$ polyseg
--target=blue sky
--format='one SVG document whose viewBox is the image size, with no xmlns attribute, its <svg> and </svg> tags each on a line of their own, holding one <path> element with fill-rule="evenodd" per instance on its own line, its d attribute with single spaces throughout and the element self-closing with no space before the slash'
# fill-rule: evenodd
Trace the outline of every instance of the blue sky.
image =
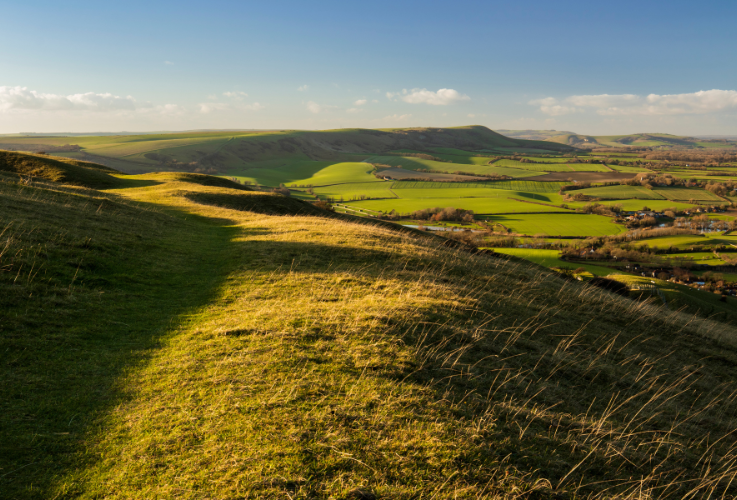
<svg viewBox="0 0 737 500">
<path fill-rule="evenodd" d="M 3 2 L 3 27 L 0 38 L 0 133 L 66 131 L 138 131 L 216 128 L 300 128 L 439 126 L 481 124 L 496 129 L 556 129 L 588 134 L 663 132 L 682 134 L 737 134 L 737 34 L 733 28 L 737 2 L 638 1 L 606 2 L 574 1 L 456 2 L 412 1 L 339 2 L 335 1 L 215 1 L 29 2 Z"/>
</svg>

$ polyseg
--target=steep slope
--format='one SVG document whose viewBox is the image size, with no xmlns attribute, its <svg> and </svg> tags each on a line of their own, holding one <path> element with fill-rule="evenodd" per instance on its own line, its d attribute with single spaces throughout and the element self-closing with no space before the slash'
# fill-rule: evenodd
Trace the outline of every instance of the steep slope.
<svg viewBox="0 0 737 500">
<path fill-rule="evenodd" d="M 0 489 L 8 498 L 411 498 L 582 498 L 715 498 L 734 495 L 737 339 L 733 328 L 624 298 L 559 277 L 533 265 L 445 246 L 440 238 L 309 209 L 296 199 L 211 185 L 198 176 L 165 173 L 129 177 L 116 190 L 93 191 L 0 175 L 0 410 Z"/>
</svg>

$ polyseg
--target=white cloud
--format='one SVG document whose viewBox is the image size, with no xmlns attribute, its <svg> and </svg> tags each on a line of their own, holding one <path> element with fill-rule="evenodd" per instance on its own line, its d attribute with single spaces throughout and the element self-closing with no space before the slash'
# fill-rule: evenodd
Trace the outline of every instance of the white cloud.
<svg viewBox="0 0 737 500">
<path fill-rule="evenodd" d="M 373 102 L 371 103 L 377 104 L 375 103 L 379 103 L 379 101 L 377 99 L 375 99 L 371 101 Z"/>
<path fill-rule="evenodd" d="M 227 91 L 229 92 L 223 92 L 223 96 L 236 99 L 241 99 L 248 96 L 248 94 L 244 92 L 240 91 L 231 91 L 233 92 Z"/>
<path fill-rule="evenodd" d="M 346 112 L 351 113 L 357 113 L 362 112 L 365 110 L 358 108 L 350 108 L 346 110 Z"/>
<path fill-rule="evenodd" d="M 313 101 L 309 101 L 306 105 L 307 109 L 311 112 L 315 114 L 319 114 L 323 109 L 323 107 L 317 103 Z"/>
<path fill-rule="evenodd" d="M 95 111 L 99 112 L 120 111 L 133 111 L 141 107 L 149 107 L 152 105 L 145 103 L 139 103 L 131 96 L 122 97 L 107 93 L 95 93 L 91 92 L 67 95 L 48 94 L 30 90 L 26 87 L 14 86 L 0 86 L 0 111 L 21 110 L 66 111 Z"/>
<path fill-rule="evenodd" d="M 356 100 L 354 103 L 355 106 L 362 106 L 366 104 L 368 102 L 367 99 L 358 99 L 360 100 Z"/>
<path fill-rule="evenodd" d="M 395 100 L 398 98 L 407 103 L 414 104 L 448 105 L 463 101 L 471 100 L 469 96 L 460 93 L 453 89 L 439 89 L 436 93 L 425 89 L 421 89 L 415 88 L 410 91 L 403 89 L 401 93 L 397 92 L 396 93 L 388 92 L 386 94 L 387 98 Z"/>
<path fill-rule="evenodd" d="M 550 97 L 542 99 L 532 100 L 527 104 L 540 106 L 540 111 L 551 116 L 559 116 L 576 112 L 577 108 L 570 106 L 566 106 L 559 104 L 557 99 Z"/>
<path fill-rule="evenodd" d="M 403 114 L 401 115 L 397 114 L 393 114 L 395 115 L 390 115 L 383 118 L 382 120 L 384 121 L 399 122 L 403 122 L 407 120 L 411 117 L 412 117 L 412 114 Z"/>
<path fill-rule="evenodd" d="M 639 100 L 639 96 L 630 94 L 616 95 L 603 94 L 601 95 L 588 95 L 572 96 L 567 98 L 565 101 L 576 106 L 587 107 L 606 108 L 618 106 L 629 105 L 635 103 Z"/>
<path fill-rule="evenodd" d="M 713 89 L 691 93 L 665 95 L 651 94 L 645 97 L 631 94 L 611 95 L 607 94 L 597 95 L 580 95 L 567 97 L 561 101 L 555 98 L 551 97 L 529 101 L 530 105 L 540 106 L 540 110 L 544 113 L 553 116 L 557 116 L 585 110 L 591 110 L 602 116 L 649 116 L 703 114 L 715 113 L 732 108 L 737 107 L 737 91 Z"/>
<path fill-rule="evenodd" d="M 144 114 L 155 115 L 159 115 L 171 117 L 178 117 L 186 114 L 187 110 L 182 106 L 174 104 L 166 104 L 164 105 L 158 105 L 139 109 L 137 113 Z"/>
<path fill-rule="evenodd" d="M 303 85 L 297 88 L 298 91 L 303 92 L 309 89 L 309 86 L 307 85 Z"/>
<path fill-rule="evenodd" d="M 207 114 L 215 112 L 220 112 L 233 111 L 237 112 L 258 111 L 267 107 L 257 102 L 250 104 L 245 104 L 238 102 L 235 103 L 231 102 L 227 103 L 219 102 L 210 102 L 208 103 L 199 103 L 199 111 L 204 114 Z"/>
<path fill-rule="evenodd" d="M 174 63 L 170 61 L 164 61 L 164 65 L 174 65 Z"/>
<path fill-rule="evenodd" d="M 466 116 L 469 118 L 475 118 L 476 115 L 471 113 L 470 113 Z"/>
</svg>

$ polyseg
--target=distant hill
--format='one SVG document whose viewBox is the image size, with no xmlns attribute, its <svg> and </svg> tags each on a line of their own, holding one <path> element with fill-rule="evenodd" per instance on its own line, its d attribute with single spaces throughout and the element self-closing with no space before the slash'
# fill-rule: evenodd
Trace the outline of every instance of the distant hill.
<svg viewBox="0 0 737 500">
<path fill-rule="evenodd" d="M 496 131 L 509 138 L 531 140 L 546 140 L 563 135 L 576 135 L 572 132 L 552 130 L 512 130 L 500 129 Z"/>
<path fill-rule="evenodd" d="M 681 149 L 714 149 L 737 148 L 737 142 L 722 138 L 710 139 L 655 133 L 639 133 L 635 134 L 600 136 L 589 136 L 577 134 L 563 134 L 551 137 L 546 140 L 581 148 L 593 148 L 598 147 L 621 148 Z"/>
<path fill-rule="evenodd" d="M 350 155 L 373 155 L 401 149 L 456 148 L 487 153 L 507 154 L 517 152 L 545 153 L 574 151 L 570 146 L 548 142 L 509 138 L 482 126 L 468 126 L 451 128 L 367 129 L 345 129 L 318 131 L 245 131 L 184 132 L 173 134 L 162 134 L 69 137 L 0 137 L 0 149 L 37 152 L 44 151 L 98 163 L 127 172 L 135 172 L 168 169 L 176 170 L 195 163 L 203 169 L 211 168 L 216 169 L 240 167 L 257 162 L 287 159 L 332 161 Z"/>
</svg>

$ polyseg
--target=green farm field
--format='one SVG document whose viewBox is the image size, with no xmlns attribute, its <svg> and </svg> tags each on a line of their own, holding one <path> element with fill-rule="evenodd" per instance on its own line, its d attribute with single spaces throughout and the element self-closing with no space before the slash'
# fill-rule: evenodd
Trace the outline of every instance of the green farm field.
<svg viewBox="0 0 737 500">
<path fill-rule="evenodd" d="M 556 250 L 513 248 L 492 248 L 495 252 L 524 259 L 548 268 L 556 267 L 574 269 L 581 267 L 593 276 L 606 276 L 610 274 L 618 273 L 619 271 L 605 267 L 581 263 L 564 261 L 560 259 L 560 252 Z"/>
<path fill-rule="evenodd" d="M 322 199 L 328 198 L 341 200 L 342 199 L 347 201 L 361 197 L 376 198 L 397 198 L 398 196 L 392 190 L 392 182 L 383 181 L 381 182 L 372 182 L 352 183 L 338 184 L 330 186 L 318 187 L 314 187 L 314 193 Z"/>
<path fill-rule="evenodd" d="M 503 181 L 477 182 L 436 182 L 414 181 L 396 181 L 393 185 L 393 189 L 441 189 L 456 192 L 467 189 L 481 189 L 504 190 L 523 191 L 533 193 L 557 193 L 565 183 L 557 182 L 547 182 L 516 180 L 505 180 Z"/>
<path fill-rule="evenodd" d="M 350 184 L 360 182 L 386 182 L 372 175 L 373 166 L 369 163 L 357 162 L 342 162 L 327 166 L 315 172 L 310 176 L 295 180 L 290 184 L 294 185 L 304 184 L 317 186 L 321 186 L 339 184 Z"/>
<path fill-rule="evenodd" d="M 365 160 L 370 163 L 389 165 L 395 167 L 401 167 L 410 170 L 427 170 L 435 172 L 447 172 L 454 173 L 459 171 L 470 174 L 485 175 L 489 175 L 494 174 L 518 178 L 539 175 L 538 172 L 516 168 L 491 165 L 457 164 L 411 157 L 389 156 L 374 156 Z"/>
<path fill-rule="evenodd" d="M 717 266 L 727 265 L 727 262 L 722 258 L 716 256 L 711 252 L 692 252 L 688 253 L 669 253 L 666 258 L 671 259 L 689 261 L 693 261 L 693 263 L 706 265 Z M 733 257 L 737 255 L 733 253 L 725 253 L 725 255 Z"/>
<path fill-rule="evenodd" d="M 611 170 L 600 164 L 583 164 L 561 163 L 548 164 L 540 163 L 531 163 L 521 162 L 514 160 L 503 159 L 490 164 L 494 166 L 514 168 L 539 172 L 577 172 L 581 171 L 602 172 L 607 172 Z"/>
<path fill-rule="evenodd" d="M 708 191 L 702 189 L 680 188 L 656 188 L 652 191 L 667 199 L 677 201 L 685 201 L 692 200 L 707 202 L 723 203 L 723 200 L 718 196 Z"/>
<path fill-rule="evenodd" d="M 637 243 L 646 245 L 651 247 L 666 248 L 672 247 L 681 248 L 689 248 L 694 246 L 737 245 L 737 236 L 727 235 L 720 233 L 709 233 L 702 235 L 681 235 L 651 238 L 638 241 Z"/>
<path fill-rule="evenodd" d="M 573 191 L 573 193 L 578 193 L 599 198 L 605 200 L 620 200 L 631 199 L 654 200 L 663 200 L 667 198 L 653 191 L 640 186 L 616 185 L 618 186 L 606 186 Z"/>
<path fill-rule="evenodd" d="M 651 200 L 629 199 L 623 200 L 603 200 L 595 203 L 612 206 L 616 205 L 621 206 L 624 211 L 637 211 L 646 209 L 649 210 L 662 211 L 674 209 L 679 210 L 684 210 L 693 209 L 696 205 L 668 200 Z M 589 202 L 565 202 L 570 208 L 581 208 Z"/>
<path fill-rule="evenodd" d="M 389 212 L 393 210 L 401 214 L 408 214 L 414 211 L 429 208 L 445 208 L 450 207 L 459 209 L 470 210 L 477 214 L 512 213 L 532 213 L 561 212 L 566 210 L 559 207 L 519 201 L 508 197 L 515 197 L 520 199 L 528 193 L 520 193 L 513 191 L 500 190 L 492 196 L 472 198 L 442 197 L 432 197 L 402 198 L 409 192 L 414 192 L 420 190 L 404 190 L 400 192 L 393 190 L 401 198 L 382 200 L 369 200 L 346 202 L 346 204 L 354 207 L 368 209 L 379 212 Z M 530 202 L 534 199 L 530 195 Z"/>
<path fill-rule="evenodd" d="M 612 219 L 603 216 L 587 214 L 564 214 L 557 213 L 551 214 L 494 215 L 487 217 L 486 220 L 503 225 L 515 233 L 528 235 L 563 236 L 581 237 L 586 236 L 602 236 L 618 234 L 624 232 L 625 228 L 617 224 L 613 223 Z"/>
</svg>

